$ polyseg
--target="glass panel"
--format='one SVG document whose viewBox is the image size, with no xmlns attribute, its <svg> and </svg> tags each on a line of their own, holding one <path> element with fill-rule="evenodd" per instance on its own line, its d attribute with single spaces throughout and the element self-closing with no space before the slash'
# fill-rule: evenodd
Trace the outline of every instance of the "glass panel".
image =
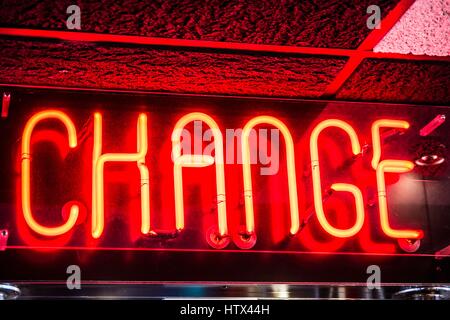
<svg viewBox="0 0 450 320">
<path fill-rule="evenodd" d="M 445 254 L 449 241 L 450 215 L 448 150 L 450 126 L 443 116 L 448 115 L 449 107 L 215 97 L 117 94 L 15 90 L 12 94 L 9 115 L 0 121 L 0 171 L 0 228 L 8 231 L 6 250 L 0 257 L 17 264 L 21 272 L 8 267 L 3 279 L 58 279 L 66 275 L 54 275 L 54 270 L 72 262 L 89 266 L 92 280 L 111 280 L 118 279 L 164 281 L 360 281 L 345 265 L 361 266 L 402 261 L 394 265 L 417 263 L 414 272 L 393 272 L 391 280 L 413 281 L 418 272 L 428 279 L 433 277 L 436 253 Z M 241 129 L 253 118 L 256 123 L 249 138 L 250 188 L 246 185 L 243 172 Z M 76 130 L 76 147 L 69 146 L 68 127 L 71 122 Z M 179 141 L 173 132 L 177 123 L 183 116 L 186 121 Z M 70 207 L 79 208 L 75 225 L 60 229 L 70 223 Z M 174 164 L 173 147 L 178 141 L 181 148 L 178 166 Z M 318 159 L 311 157 L 315 144 L 313 134 L 317 134 Z M 379 160 L 373 153 L 377 148 L 374 135 L 381 141 Z M 375 120 L 396 120 L 380 123 L 380 130 L 374 130 Z M 282 271 L 273 272 L 273 264 L 282 262 Z M 209 118 L 215 122 L 220 130 L 210 130 Z M 340 272 L 330 272 L 330 263 L 340 267 Z M 32 121 L 39 115 L 43 116 L 31 130 Z M 147 122 L 138 124 L 140 115 L 145 115 Z M 312 173 L 320 167 L 320 181 Z M 201 159 L 188 158 L 191 154 L 204 155 Z M 404 239 L 405 230 L 416 236 Z M 107 262 L 113 265 L 105 272 L 103 263 Z M 330 125 L 318 133 L 321 123 Z M 221 188 L 222 166 L 225 193 Z M 36 270 L 22 270 L 34 264 Z M 361 268 L 361 280 L 368 275 Z M 139 147 L 146 157 L 137 156 Z M 31 143 L 25 142 L 28 129 Z M 30 186 L 26 182 L 28 164 Z M 126 266 L 132 266 L 130 271 L 120 271 Z M 318 212 L 321 206 L 323 210 L 321 221 Z M 220 137 L 224 148 L 218 149 Z M 142 200 L 147 191 L 149 201 Z M 385 162 L 384 173 L 379 167 Z M 380 201 L 385 196 L 386 207 Z M 348 188 L 340 191 L 339 184 Z"/>
</svg>

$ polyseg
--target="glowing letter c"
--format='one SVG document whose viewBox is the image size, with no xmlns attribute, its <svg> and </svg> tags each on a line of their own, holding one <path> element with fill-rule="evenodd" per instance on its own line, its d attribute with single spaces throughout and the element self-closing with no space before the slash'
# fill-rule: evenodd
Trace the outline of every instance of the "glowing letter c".
<svg viewBox="0 0 450 320">
<path fill-rule="evenodd" d="M 77 145 L 77 138 L 75 126 L 68 116 L 63 112 L 55 110 L 47 110 L 34 114 L 28 121 L 25 126 L 22 137 L 21 182 L 22 208 L 25 220 L 30 228 L 37 233 L 46 236 L 56 236 L 61 235 L 69 231 L 75 224 L 78 217 L 79 209 L 78 205 L 72 205 L 70 208 L 70 213 L 68 219 L 63 225 L 55 227 L 46 227 L 41 225 L 34 219 L 31 208 L 30 173 L 30 146 L 32 133 L 36 125 L 41 121 L 47 119 L 56 119 L 62 122 L 65 126 L 68 132 L 69 147 L 74 149 Z"/>
</svg>

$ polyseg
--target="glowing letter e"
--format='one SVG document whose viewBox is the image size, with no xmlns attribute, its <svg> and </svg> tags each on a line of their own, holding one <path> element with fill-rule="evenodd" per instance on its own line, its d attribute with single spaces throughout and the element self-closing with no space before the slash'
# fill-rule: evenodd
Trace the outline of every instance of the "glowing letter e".
<svg viewBox="0 0 450 320">
<path fill-rule="evenodd" d="M 414 168 L 414 164 L 412 162 L 403 160 L 384 160 L 380 161 L 381 155 L 381 147 L 380 128 L 383 127 L 405 129 L 409 128 L 409 123 L 401 120 L 395 120 L 384 119 L 375 121 L 372 125 L 373 155 L 372 166 L 376 173 L 378 189 L 378 195 L 380 219 L 382 229 L 386 235 L 392 238 L 403 239 L 421 239 L 423 236 L 423 231 L 419 230 L 395 230 L 390 227 L 388 210 L 385 177 L 385 173 L 405 173 L 410 171 Z"/>
<path fill-rule="evenodd" d="M 310 141 L 311 163 L 313 183 L 314 199 L 315 210 L 319 221 L 323 228 L 330 234 L 337 237 L 344 238 L 353 236 L 361 230 L 364 222 L 364 207 L 362 194 L 359 188 L 352 184 L 340 183 L 331 184 L 331 189 L 335 191 L 349 192 L 354 196 L 356 209 L 356 220 L 354 225 L 348 229 L 339 229 L 332 226 L 328 221 L 325 215 L 323 207 L 321 179 L 319 163 L 318 144 L 318 137 L 323 130 L 329 127 L 334 127 L 342 129 L 350 136 L 352 151 L 355 156 L 361 152 L 360 145 L 355 131 L 350 125 L 343 121 L 335 119 L 329 119 L 318 124 L 314 129 L 311 135 Z"/>
<path fill-rule="evenodd" d="M 68 116 L 62 112 L 54 110 L 47 110 L 35 114 L 30 118 L 26 124 L 23 132 L 22 141 L 21 177 L 21 185 L 22 207 L 25 220 L 30 228 L 37 233 L 46 236 L 56 236 L 61 235 L 69 231 L 75 224 L 78 217 L 79 207 L 75 205 L 71 206 L 68 219 L 63 225 L 55 227 L 46 227 L 39 224 L 33 217 L 30 203 L 31 199 L 30 182 L 30 161 L 31 163 L 30 150 L 31 136 L 35 127 L 40 121 L 48 119 L 55 119 L 61 121 L 65 126 L 68 132 L 69 147 L 74 149 L 77 145 L 77 138 L 75 126 Z"/>
<path fill-rule="evenodd" d="M 147 126 L 147 117 L 144 113 L 139 115 L 137 126 L 137 153 L 113 153 L 101 154 L 102 150 L 102 117 L 100 113 L 94 113 L 94 135 L 93 158 L 93 171 L 92 202 L 92 237 L 99 238 L 103 232 L 104 226 L 104 166 L 106 162 L 136 162 L 140 172 L 141 184 L 141 231 L 144 235 L 150 232 L 150 216 L 149 183 L 149 172 L 145 162 L 145 158 L 148 149 Z"/>
</svg>

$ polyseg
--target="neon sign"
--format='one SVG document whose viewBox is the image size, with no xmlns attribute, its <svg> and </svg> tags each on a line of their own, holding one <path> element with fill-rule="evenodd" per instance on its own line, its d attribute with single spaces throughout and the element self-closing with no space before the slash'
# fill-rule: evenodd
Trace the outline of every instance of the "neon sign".
<svg viewBox="0 0 450 320">
<path fill-rule="evenodd" d="M 211 236 L 213 248 L 222 249 L 229 245 L 231 237 L 229 225 L 230 219 L 229 213 L 230 207 L 237 206 L 227 199 L 223 133 L 213 116 L 200 112 L 182 114 L 172 128 L 171 143 L 174 204 L 175 211 L 171 213 L 175 218 L 174 233 L 181 233 L 185 228 L 186 215 L 184 201 L 183 168 L 202 168 L 215 166 L 216 223 L 218 228 Z M 356 184 L 348 182 L 333 182 L 328 189 L 322 184 L 323 174 L 319 149 L 328 147 L 320 145 L 320 136 L 330 129 L 344 132 L 351 145 L 350 159 L 362 155 L 362 149 L 357 130 L 348 122 L 335 118 L 320 120 L 311 130 L 309 136 L 310 171 L 313 191 L 314 212 L 323 231 L 334 238 L 352 238 L 360 233 L 367 219 L 367 204 L 364 199 L 362 190 Z M 149 155 L 158 153 L 149 142 L 149 136 L 152 126 L 152 113 L 141 113 L 136 116 L 136 148 L 134 152 L 124 152 L 104 153 L 103 148 L 103 126 L 109 125 L 103 119 L 101 111 L 91 115 L 93 119 L 91 160 L 92 164 L 91 189 L 91 238 L 101 239 L 105 226 L 105 201 L 104 182 L 106 174 L 104 165 L 115 162 L 126 162 L 135 163 L 139 171 L 140 225 L 141 234 L 148 236 L 160 236 L 161 232 L 155 230 L 151 221 L 151 211 L 152 191 L 150 187 L 150 173 L 158 163 L 148 161 Z M 249 249 L 256 243 L 255 211 L 254 204 L 255 185 L 252 177 L 250 136 L 251 130 L 257 126 L 273 127 L 280 131 L 285 145 L 284 157 L 286 162 L 290 227 L 287 233 L 290 237 L 302 237 L 300 204 L 303 198 L 299 199 L 297 173 L 296 158 L 299 154 L 291 133 L 294 129 L 289 127 L 275 116 L 261 115 L 249 119 L 243 126 L 240 148 L 242 153 L 242 176 L 245 222 L 245 230 L 240 234 L 238 247 Z M 50 238 L 56 237 L 69 233 L 76 227 L 80 208 L 75 204 L 71 205 L 66 221 L 57 226 L 47 226 L 37 222 L 32 206 L 33 189 L 30 177 L 34 174 L 31 165 L 34 129 L 42 123 L 58 122 L 63 124 L 67 132 L 68 146 L 77 153 L 77 129 L 69 115 L 57 109 L 47 109 L 33 114 L 26 122 L 22 130 L 20 196 L 22 209 L 16 213 L 22 215 L 28 227 L 36 234 Z M 376 176 L 375 185 L 378 204 L 378 217 L 382 232 L 387 238 L 398 239 L 416 240 L 424 237 L 424 231 L 410 229 L 406 226 L 394 228 L 390 225 L 391 214 L 388 208 L 385 174 L 390 173 L 402 174 L 412 171 L 415 165 L 410 161 L 399 159 L 384 159 L 381 133 L 382 129 L 408 130 L 409 123 L 403 120 L 386 118 L 374 120 L 371 124 L 371 143 L 373 151 L 371 169 Z M 196 154 L 187 154 L 182 151 L 182 134 L 186 127 L 194 121 L 200 121 L 208 126 L 212 133 L 214 155 Z M 324 191 L 351 194 L 356 218 L 346 227 L 339 227 L 329 220 L 324 204 Z M 347 211 L 339 211 L 338 215 L 349 215 Z M 130 216 L 138 212 L 130 212 Z M 285 212 L 277 212 L 280 216 Z"/>
</svg>

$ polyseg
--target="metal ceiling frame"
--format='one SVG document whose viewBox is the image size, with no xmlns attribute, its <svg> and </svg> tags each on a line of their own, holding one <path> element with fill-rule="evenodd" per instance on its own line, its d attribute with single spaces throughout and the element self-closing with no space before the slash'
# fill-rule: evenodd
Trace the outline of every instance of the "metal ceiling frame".
<svg viewBox="0 0 450 320">
<path fill-rule="evenodd" d="M 9 37 L 86 42 L 167 47 L 183 49 L 208 49 L 246 53 L 302 55 L 344 57 L 349 58 L 343 68 L 325 90 L 321 97 L 325 99 L 332 99 L 365 59 L 382 59 L 431 62 L 435 61 L 450 62 L 450 57 L 389 53 L 374 52 L 373 49 L 376 45 L 392 28 L 416 0 L 401 0 L 388 14 L 381 22 L 381 28 L 373 30 L 361 44 L 355 49 L 348 49 L 274 45 L 228 42 L 178 39 L 112 34 L 105 34 L 86 32 L 29 29 L 15 28 L 0 28 L 0 36 Z"/>
<path fill-rule="evenodd" d="M 369 51 L 373 51 L 373 49 L 379 42 L 392 28 L 416 0 L 400 0 L 399 2 L 388 14 L 381 22 L 380 29 L 374 29 L 359 46 L 356 50 L 364 52 Z M 351 56 L 350 58 L 343 68 L 337 75 L 334 80 L 330 83 L 323 94 L 323 97 L 332 97 L 336 95 L 339 90 L 350 77 L 353 74 L 363 61 L 365 57 L 361 56 Z"/>
</svg>

